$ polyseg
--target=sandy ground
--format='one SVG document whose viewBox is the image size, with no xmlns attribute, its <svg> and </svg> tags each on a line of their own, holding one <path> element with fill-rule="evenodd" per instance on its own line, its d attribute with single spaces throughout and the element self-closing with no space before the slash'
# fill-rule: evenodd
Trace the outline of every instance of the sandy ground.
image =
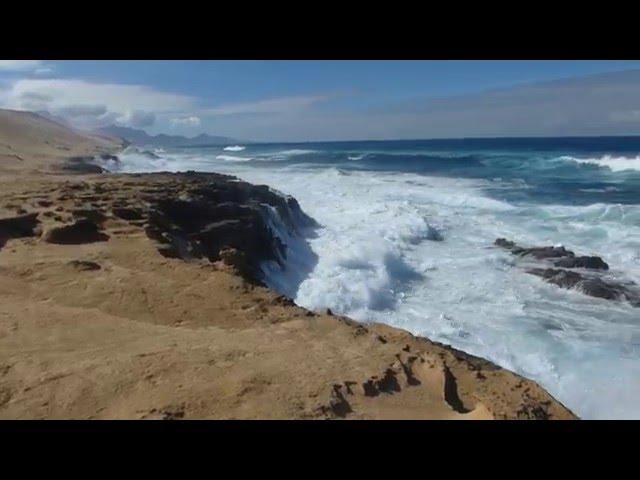
<svg viewBox="0 0 640 480">
<path fill-rule="evenodd" d="M 85 176 L 42 173 L 50 168 L 45 155 L 27 152 L 30 141 L 27 135 L 16 141 L 18 129 L 9 135 L 5 124 L 0 142 L 30 165 L 21 170 L 5 155 L 0 173 L 0 220 L 34 214 L 39 223 L 30 235 L 0 239 L 0 419 L 320 419 L 325 418 L 368 419 L 571 419 L 576 417 L 535 383 L 485 361 L 386 325 L 365 325 L 326 313 L 308 312 L 276 293 L 242 278 L 232 266 L 204 259 L 190 261 L 163 257 L 140 225 L 111 215 L 100 226 L 107 240 L 68 245 L 48 243 L 47 236 L 51 228 L 71 222 L 71 210 L 99 203 L 109 212 L 113 193 L 87 196 L 87 192 L 144 188 L 144 181 L 133 187 L 128 176 L 102 175 Z M 101 143 L 87 138 L 77 143 L 69 132 L 46 131 L 53 138 L 69 141 L 74 152 L 105 148 Z M 52 164 L 63 156 L 50 157 Z"/>
</svg>

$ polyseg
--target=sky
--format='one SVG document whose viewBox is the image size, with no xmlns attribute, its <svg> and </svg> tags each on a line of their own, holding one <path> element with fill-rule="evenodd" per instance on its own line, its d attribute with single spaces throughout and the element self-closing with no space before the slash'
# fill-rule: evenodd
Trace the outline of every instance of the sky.
<svg viewBox="0 0 640 480">
<path fill-rule="evenodd" d="M 68 61 L 0 60 L 0 108 L 48 112 L 78 128 L 93 129 L 112 124 L 143 129 L 152 134 L 164 133 L 193 136 L 203 133 L 256 141 L 301 141 L 525 136 L 640 135 L 640 61 L 237 61 Z"/>
</svg>

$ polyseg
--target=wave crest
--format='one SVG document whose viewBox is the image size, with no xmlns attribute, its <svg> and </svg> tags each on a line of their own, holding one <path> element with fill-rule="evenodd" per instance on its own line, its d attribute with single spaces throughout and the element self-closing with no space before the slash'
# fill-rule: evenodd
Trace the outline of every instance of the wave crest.
<svg viewBox="0 0 640 480">
<path fill-rule="evenodd" d="M 626 157 L 622 156 L 618 157 L 610 155 L 603 155 L 602 157 L 596 158 L 578 158 L 570 156 L 566 156 L 560 157 L 561 160 L 570 161 L 582 164 L 589 164 L 598 166 L 604 168 L 608 168 L 613 172 L 629 171 L 630 170 L 640 171 L 640 155 L 633 157 Z"/>
</svg>

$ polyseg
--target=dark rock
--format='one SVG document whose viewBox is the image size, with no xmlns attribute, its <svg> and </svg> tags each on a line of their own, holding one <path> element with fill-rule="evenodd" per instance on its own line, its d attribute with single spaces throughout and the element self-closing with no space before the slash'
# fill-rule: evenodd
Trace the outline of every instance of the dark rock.
<svg viewBox="0 0 640 480">
<path fill-rule="evenodd" d="M 34 231 L 40 222 L 37 219 L 38 213 L 33 213 L 25 215 L 1 219 L 0 220 L 0 237 L 11 238 L 29 237 L 35 235 Z"/>
<path fill-rule="evenodd" d="M 100 265 L 94 262 L 81 260 L 73 260 L 69 262 L 69 265 L 81 271 L 96 271 L 101 269 Z"/>
<path fill-rule="evenodd" d="M 583 276 L 576 272 L 566 270 L 549 268 L 544 269 L 542 268 L 536 268 L 532 269 L 526 270 L 527 273 L 538 276 L 544 279 L 548 282 L 564 288 L 574 288 L 579 282 L 583 280 Z"/>
<path fill-rule="evenodd" d="M 227 247 L 221 249 L 219 253 L 220 258 L 226 265 L 234 267 L 239 273 L 244 274 L 249 273 L 249 267 L 247 263 L 246 255 L 241 251 L 240 251 L 235 248 Z"/>
<path fill-rule="evenodd" d="M 559 269 L 548 268 L 546 269 L 531 269 L 526 272 L 538 276 L 544 279 L 549 283 L 565 288 L 578 290 L 589 296 L 611 300 L 624 299 L 628 300 L 635 304 L 640 298 L 636 293 L 631 291 L 625 286 L 619 283 L 604 280 L 598 277 L 588 277 L 580 273 L 572 271 Z"/>
<path fill-rule="evenodd" d="M 353 411 L 351 406 L 347 400 L 342 392 L 342 385 L 334 385 L 328 407 L 324 409 L 325 413 L 331 412 L 334 415 L 338 417 L 343 418 Z"/>
<path fill-rule="evenodd" d="M 601 259 L 603 258 L 596 256 L 582 256 L 578 257 L 573 257 L 563 258 L 554 262 L 555 267 L 570 268 L 581 268 L 603 270 L 608 270 L 609 268 L 608 264 Z"/>
<path fill-rule="evenodd" d="M 542 405 L 538 405 L 524 404 L 516 413 L 518 419 L 535 420 L 549 420 L 550 416 L 546 409 Z"/>
<path fill-rule="evenodd" d="M 495 240 L 494 245 L 502 247 L 507 249 L 511 249 L 517 246 L 516 245 L 516 244 L 503 238 L 499 238 Z"/>
<path fill-rule="evenodd" d="M 519 246 L 513 242 L 503 238 L 499 238 L 495 240 L 494 245 L 510 250 L 514 254 L 522 257 L 526 256 L 530 256 L 540 260 L 550 258 L 574 257 L 574 252 L 567 250 L 563 247 L 555 247 L 551 246 L 524 248 Z"/>
<path fill-rule="evenodd" d="M 143 199 L 149 206 L 148 212 L 134 212 L 136 218 L 148 217 L 145 229 L 147 236 L 160 244 L 161 253 L 166 256 L 186 259 L 195 258 L 207 258 L 212 261 L 222 260 L 236 267 L 245 278 L 260 281 L 262 276 L 260 264 L 268 260 L 281 263 L 286 255 L 286 246 L 271 228 L 275 224 L 292 235 L 299 227 L 315 223 L 301 211 L 297 202 L 289 197 L 284 197 L 263 186 L 254 186 L 225 175 L 188 173 L 176 175 L 176 182 L 169 184 L 163 183 L 160 188 L 146 188 Z M 114 214 L 132 218 L 131 212 L 114 209 Z"/>
<path fill-rule="evenodd" d="M 109 236 L 101 232 L 97 224 L 89 219 L 80 219 L 73 224 L 54 228 L 45 233 L 44 240 L 49 243 L 60 244 L 83 244 L 109 240 Z"/>
<path fill-rule="evenodd" d="M 122 219 L 131 221 L 140 220 L 144 218 L 142 210 L 133 208 L 113 208 L 112 211 L 115 216 Z"/>
<path fill-rule="evenodd" d="M 511 252 L 522 257 L 526 256 L 530 256 L 535 258 L 539 260 L 544 259 L 553 258 L 570 257 L 574 257 L 574 252 L 567 250 L 563 247 L 557 247 L 550 246 L 546 247 L 538 247 L 519 249 L 521 248 L 513 248 Z"/>
<path fill-rule="evenodd" d="M 25 215 L 1 219 L 0 220 L 0 248 L 2 248 L 9 239 L 29 237 L 35 236 L 35 230 L 39 223 L 37 218 L 38 214 L 35 213 Z"/>
<path fill-rule="evenodd" d="M 92 157 L 72 157 L 62 166 L 62 170 L 83 174 L 103 173 L 107 171 L 99 166 L 92 163 L 93 159 Z"/>
<path fill-rule="evenodd" d="M 97 209 L 75 209 L 71 211 L 74 217 L 74 218 L 81 219 L 87 219 L 97 224 L 102 224 L 107 218 L 105 214 L 101 210 Z"/>
<path fill-rule="evenodd" d="M 508 249 L 512 253 L 521 257 L 531 257 L 542 261 L 550 259 L 555 267 L 563 268 L 534 268 L 525 270 L 529 273 L 541 277 L 547 282 L 563 288 L 574 289 L 593 297 L 611 300 L 623 299 L 628 301 L 635 306 L 640 306 L 640 293 L 618 281 L 606 278 L 602 278 L 601 274 L 595 271 L 605 271 L 609 269 L 608 264 L 599 256 L 575 256 L 574 252 L 567 250 L 563 247 L 545 247 L 523 248 L 508 240 L 499 237 L 493 244 Z M 568 270 L 570 268 L 577 268 L 593 270 L 595 272 L 584 273 Z"/>
</svg>

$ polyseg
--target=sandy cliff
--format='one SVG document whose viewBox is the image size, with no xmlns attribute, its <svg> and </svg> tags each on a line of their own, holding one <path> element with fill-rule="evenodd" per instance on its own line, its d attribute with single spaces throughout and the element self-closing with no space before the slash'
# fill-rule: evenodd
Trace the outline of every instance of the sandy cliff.
<svg viewBox="0 0 640 480">
<path fill-rule="evenodd" d="M 495 418 L 570 419 L 576 417 L 537 384 L 479 358 L 384 325 L 364 325 L 332 314 L 306 311 L 261 284 L 259 263 L 286 255 L 286 247 L 275 238 L 263 211 L 270 204 L 284 228 L 293 229 L 306 219 L 294 200 L 281 198 L 267 188 L 236 181 L 233 177 L 211 174 L 95 175 L 29 174 L 23 169 L 18 182 L 14 173 L 0 173 L 0 418 L 293 418 L 306 419 L 337 418 L 488 419 Z M 19 135 L 0 122 L 3 148 L 23 158 L 35 158 L 36 169 L 47 170 L 47 153 L 37 154 L 27 134 Z M 59 132 L 56 124 L 41 137 L 66 143 L 75 156 L 110 152 L 100 140 L 74 140 L 72 131 Z M 5 155 L 3 167 L 16 173 L 21 165 Z M 64 151 L 54 161 L 63 165 Z"/>
</svg>

